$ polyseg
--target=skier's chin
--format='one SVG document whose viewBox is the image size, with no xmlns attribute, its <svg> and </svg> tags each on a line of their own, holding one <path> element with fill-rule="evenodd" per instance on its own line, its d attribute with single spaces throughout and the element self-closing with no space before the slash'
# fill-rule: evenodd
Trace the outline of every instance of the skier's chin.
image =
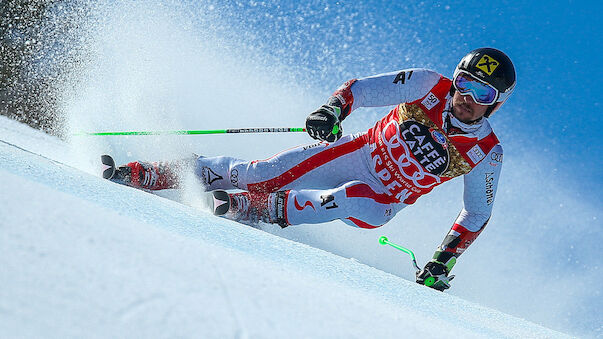
<svg viewBox="0 0 603 339">
<path fill-rule="evenodd" d="M 470 123 L 474 121 L 473 116 L 474 116 L 473 112 L 469 106 L 468 108 L 468 105 L 459 104 L 461 105 L 455 105 L 453 108 L 453 114 L 455 118 L 464 123 Z"/>
</svg>

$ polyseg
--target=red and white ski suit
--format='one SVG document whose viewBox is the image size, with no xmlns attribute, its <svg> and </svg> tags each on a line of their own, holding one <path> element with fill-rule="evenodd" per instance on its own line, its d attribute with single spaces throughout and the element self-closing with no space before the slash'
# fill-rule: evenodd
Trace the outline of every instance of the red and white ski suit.
<svg viewBox="0 0 603 339">
<path fill-rule="evenodd" d="M 459 255 L 475 239 L 490 217 L 502 164 L 502 148 L 486 117 L 475 124 L 467 125 L 454 118 L 451 111 L 451 80 L 427 69 L 408 69 L 345 82 L 334 94 L 343 102 L 352 103 L 351 111 L 361 107 L 398 105 L 366 132 L 345 136 L 333 143 L 319 142 L 290 149 L 265 160 L 246 161 L 228 157 L 201 157 L 197 160 L 196 173 L 204 182 L 208 190 L 221 189 L 240 189 L 252 192 L 268 192 L 285 191 L 284 199 L 276 203 L 277 217 L 286 224 L 319 223 L 339 219 L 353 226 L 364 228 L 376 228 L 386 223 L 399 211 L 430 191 L 436 186 L 457 176 L 464 175 L 464 205 L 441 249 Z"/>
</svg>

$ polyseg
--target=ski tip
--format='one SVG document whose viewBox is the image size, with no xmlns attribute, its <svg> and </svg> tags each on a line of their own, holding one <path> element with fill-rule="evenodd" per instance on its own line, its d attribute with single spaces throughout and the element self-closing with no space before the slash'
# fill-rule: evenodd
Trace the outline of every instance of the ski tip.
<svg viewBox="0 0 603 339">
<path fill-rule="evenodd" d="M 102 155 L 101 157 L 101 161 L 103 165 L 103 170 L 102 175 L 104 179 L 110 179 L 114 176 L 116 171 L 115 167 L 115 163 L 112 157 L 108 155 Z"/>
</svg>

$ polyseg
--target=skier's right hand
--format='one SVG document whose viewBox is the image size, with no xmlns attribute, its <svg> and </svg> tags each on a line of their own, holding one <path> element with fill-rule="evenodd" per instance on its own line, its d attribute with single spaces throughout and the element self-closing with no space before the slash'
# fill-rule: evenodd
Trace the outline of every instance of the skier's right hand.
<svg viewBox="0 0 603 339">
<path fill-rule="evenodd" d="M 341 123 L 339 118 L 341 114 L 341 108 L 329 105 L 324 105 L 309 115 L 306 120 L 306 129 L 308 133 L 312 138 L 323 141 L 333 142 L 339 139 L 342 135 Z"/>
</svg>

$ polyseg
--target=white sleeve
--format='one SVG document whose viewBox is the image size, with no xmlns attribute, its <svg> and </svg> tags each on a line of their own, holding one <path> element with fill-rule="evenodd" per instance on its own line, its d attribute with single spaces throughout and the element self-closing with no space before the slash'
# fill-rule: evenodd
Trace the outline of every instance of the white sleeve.
<svg viewBox="0 0 603 339">
<path fill-rule="evenodd" d="M 485 225 L 490 218 L 502 166 L 503 151 L 502 146 L 499 144 L 494 147 L 482 161 L 467 174 L 464 177 L 464 207 L 455 222 L 472 232 L 477 232 Z"/>
<path fill-rule="evenodd" d="M 439 73 L 427 69 L 419 68 L 412 68 L 358 79 L 351 87 L 354 99 L 352 110 L 361 107 L 376 107 L 381 106 L 396 105 L 401 103 L 414 101 L 424 96 L 437 84 L 441 77 Z"/>
</svg>

